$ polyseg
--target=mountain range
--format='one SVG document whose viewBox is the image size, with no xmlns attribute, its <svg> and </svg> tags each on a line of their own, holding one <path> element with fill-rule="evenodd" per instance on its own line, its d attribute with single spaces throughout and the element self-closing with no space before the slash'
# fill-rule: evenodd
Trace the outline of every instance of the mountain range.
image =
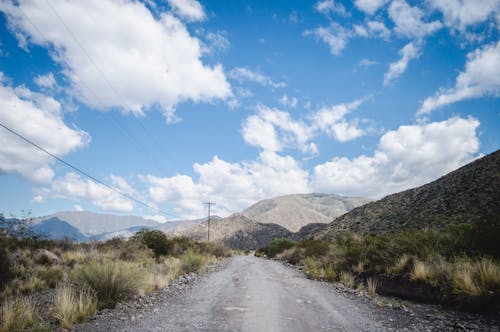
<svg viewBox="0 0 500 332">
<path fill-rule="evenodd" d="M 500 149 L 493 153 L 476 160 L 434 181 L 422 186 L 387 196 L 380 200 L 356 208 L 334 220 L 326 226 L 314 232 L 309 236 L 318 239 L 331 240 L 343 232 L 348 231 L 360 234 L 376 234 L 387 233 L 402 228 L 412 228 L 419 229 L 434 228 L 439 229 L 451 224 L 468 223 L 477 223 L 494 218 L 500 223 Z"/>
<path fill-rule="evenodd" d="M 244 210 L 241 214 L 248 218 L 263 223 L 277 224 L 287 229 L 292 232 L 297 232 L 303 227 L 312 223 L 329 223 L 335 218 L 357 207 L 372 201 L 369 199 L 357 197 L 347 197 L 331 194 L 326 194 L 315 193 L 311 194 L 293 194 L 260 201 Z"/>
</svg>

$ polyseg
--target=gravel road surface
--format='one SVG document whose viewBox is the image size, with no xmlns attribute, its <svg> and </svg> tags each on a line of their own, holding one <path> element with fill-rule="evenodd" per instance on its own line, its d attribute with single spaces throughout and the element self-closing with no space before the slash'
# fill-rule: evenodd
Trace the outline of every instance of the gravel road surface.
<svg viewBox="0 0 500 332">
<path fill-rule="evenodd" d="M 461 330 L 461 325 L 450 325 L 450 320 L 439 311 L 440 322 L 432 323 L 431 315 L 426 315 L 429 325 L 422 321 L 418 316 L 405 310 L 379 308 L 370 301 L 357 300 L 344 294 L 330 284 L 318 282 L 306 279 L 303 274 L 278 262 L 249 256 L 232 257 L 223 269 L 206 275 L 187 290 L 173 295 L 138 315 L 117 317 L 106 319 L 99 318 L 92 322 L 78 326 L 76 331 L 274 331 L 379 331 L 412 330 L 432 331 L 437 330 Z"/>
</svg>

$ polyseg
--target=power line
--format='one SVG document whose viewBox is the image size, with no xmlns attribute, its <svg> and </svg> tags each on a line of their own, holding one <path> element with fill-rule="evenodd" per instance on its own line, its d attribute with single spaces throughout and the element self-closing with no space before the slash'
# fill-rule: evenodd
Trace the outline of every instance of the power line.
<svg viewBox="0 0 500 332">
<path fill-rule="evenodd" d="M 90 54 L 64 21 L 55 8 L 51 4 L 49 0 L 46 1 L 51 10 L 67 31 L 71 37 L 82 51 L 88 59 L 91 64 L 95 67 L 97 71 L 104 81 L 118 98 L 122 97 L 118 90 L 113 86 L 106 76 L 104 72 L 97 64 L 90 55 Z M 140 126 L 143 130 L 155 144 L 159 146 L 158 140 L 154 137 L 152 133 L 146 128 L 143 122 L 140 118 L 137 118 L 138 122 Z"/>
<path fill-rule="evenodd" d="M 151 155 L 143 144 L 129 135 L 129 133 L 115 116 L 111 113 L 105 112 L 106 117 L 111 119 L 113 123 L 117 126 L 122 135 L 138 149 L 138 151 L 145 152 L 152 162 L 151 165 L 161 174 L 162 172 L 157 165 L 159 161 Z M 111 85 L 104 75 L 102 71 L 93 60 L 83 46 L 57 13 L 48 0 L 47 3 L 51 8 L 55 15 L 61 22 L 75 42 L 82 50 L 89 60 L 113 91 L 117 94 L 117 92 Z M 43 40 L 49 40 L 45 35 L 31 19 L 22 8 L 20 5 L 18 7 L 22 14 L 34 28 L 36 30 Z M 104 108 L 106 108 L 105 104 L 101 97 L 99 97 L 91 87 L 82 80 L 78 83 L 83 85 L 92 95 L 95 100 Z M 147 130 L 140 119 L 138 117 L 139 123 L 144 131 L 149 134 Z M 159 144 L 155 141 L 154 143 Z"/>
<path fill-rule="evenodd" d="M 178 217 L 154 207 L 119 190 L 107 184 L 84 171 L 77 167 L 73 165 L 54 154 L 48 151 L 39 145 L 0 122 L 0 126 L 11 133 L 45 153 L 67 166 L 71 168 L 81 174 L 90 179 L 94 182 L 103 186 L 115 192 L 121 196 L 129 200 L 144 206 L 150 209 L 158 212 L 166 216 Z"/>
</svg>

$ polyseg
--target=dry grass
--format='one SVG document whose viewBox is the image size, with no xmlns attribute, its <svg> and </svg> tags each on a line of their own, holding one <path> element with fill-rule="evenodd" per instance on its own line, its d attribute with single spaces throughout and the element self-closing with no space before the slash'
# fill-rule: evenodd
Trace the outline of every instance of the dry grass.
<svg viewBox="0 0 500 332">
<path fill-rule="evenodd" d="M 431 276 L 431 270 L 429 266 L 429 265 L 424 262 L 418 260 L 414 260 L 413 266 L 410 271 L 410 279 L 413 280 L 427 281 Z"/>
<path fill-rule="evenodd" d="M 336 278 L 336 273 L 333 267 L 333 265 L 329 264 L 328 264 L 324 270 L 324 275 L 326 280 L 330 282 L 334 282 Z"/>
<path fill-rule="evenodd" d="M 355 279 L 353 275 L 351 273 L 344 271 L 343 270 L 340 274 L 340 282 L 345 286 L 349 288 L 354 288 L 356 283 L 355 284 Z"/>
<path fill-rule="evenodd" d="M 38 318 L 36 312 L 36 305 L 30 297 L 18 296 L 2 302 L 1 311 L 1 319 L 0 332 L 22 331 L 30 329 L 34 327 L 38 324 Z"/>
<path fill-rule="evenodd" d="M 73 287 L 69 286 L 64 286 L 61 288 L 57 289 L 54 301 L 54 317 L 62 327 L 68 329 L 72 328 L 73 324 L 83 322 L 89 317 L 95 315 L 97 311 L 97 299 L 93 292 L 85 289 L 77 290 Z"/>
<path fill-rule="evenodd" d="M 457 263 L 453 279 L 454 293 L 461 295 L 465 295 L 474 297 L 487 295 L 490 291 L 494 293 L 500 291 L 500 265 L 489 259 L 484 258 L 475 262 L 465 261 Z"/>
<path fill-rule="evenodd" d="M 377 294 L 376 290 L 377 292 L 378 283 L 377 279 L 373 278 L 368 278 L 367 281 L 367 291 L 370 296 L 375 297 Z"/>
<path fill-rule="evenodd" d="M 399 274 L 403 274 L 407 272 L 413 266 L 413 262 L 414 258 L 406 254 L 403 254 L 396 262 L 393 266 L 388 268 L 387 271 L 388 273 Z"/>
<path fill-rule="evenodd" d="M 188 273 L 197 272 L 205 265 L 206 259 L 205 255 L 200 254 L 195 252 L 191 250 L 188 250 L 187 252 L 180 257 L 181 262 L 182 266 L 182 270 L 184 273 Z"/>
<path fill-rule="evenodd" d="M 116 303 L 124 299 L 129 295 L 138 293 L 144 288 L 145 280 L 145 273 L 135 263 L 120 261 L 115 261 L 103 260 L 101 261 L 93 261 L 78 268 L 72 273 L 72 280 L 81 287 L 88 287 L 96 293 L 99 303 L 99 307 L 103 308 L 108 307 L 114 307 Z"/>
</svg>

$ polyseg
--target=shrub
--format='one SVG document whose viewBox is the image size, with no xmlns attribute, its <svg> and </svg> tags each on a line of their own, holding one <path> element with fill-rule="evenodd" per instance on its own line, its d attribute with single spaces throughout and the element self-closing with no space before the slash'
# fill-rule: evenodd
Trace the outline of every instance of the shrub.
<svg viewBox="0 0 500 332">
<path fill-rule="evenodd" d="M 220 258 L 226 257 L 230 257 L 231 255 L 231 250 L 228 248 L 220 244 L 212 242 L 205 242 L 200 244 L 201 246 L 200 250 L 204 253 L 210 255 Z M 246 251 L 245 254 L 249 254 Z"/>
<path fill-rule="evenodd" d="M 260 251 L 261 251 L 270 258 L 273 258 L 278 254 L 286 250 L 295 246 L 296 242 L 286 238 L 281 238 L 279 239 L 275 239 L 266 247 L 261 249 Z"/>
<path fill-rule="evenodd" d="M 149 230 L 145 229 L 138 232 L 131 239 L 138 241 L 153 251 L 154 254 L 157 258 L 161 256 L 170 254 L 174 247 L 174 242 L 168 239 L 165 233 L 161 231 L 157 230 Z"/>
<path fill-rule="evenodd" d="M 355 280 L 354 276 L 350 273 L 345 271 L 342 271 L 340 274 L 340 282 L 345 286 L 349 288 L 354 288 L 355 284 Z"/>
<path fill-rule="evenodd" d="M 180 257 L 182 270 L 185 273 L 197 272 L 198 271 L 204 266 L 205 262 L 205 258 L 203 255 L 196 253 L 192 250 L 188 250 L 184 255 Z"/>
<path fill-rule="evenodd" d="M 62 281 L 64 277 L 64 273 L 62 269 L 58 266 L 50 267 L 40 266 L 42 267 L 38 267 L 35 271 L 35 276 L 41 280 L 50 288 L 54 288 Z"/>
<path fill-rule="evenodd" d="M 336 278 L 336 273 L 332 265 L 330 264 L 329 263 L 326 267 L 324 272 L 326 280 L 330 282 L 334 282 Z"/>
<path fill-rule="evenodd" d="M 298 246 L 303 249 L 304 249 L 304 255 L 307 257 L 316 257 L 324 255 L 328 250 L 330 243 L 325 241 L 313 240 L 306 240 L 304 241 L 299 243 Z"/>
<path fill-rule="evenodd" d="M 54 300 L 54 309 L 53 316 L 63 328 L 70 329 L 72 328 L 73 324 L 83 322 L 89 317 L 95 315 L 97 311 L 97 299 L 95 295 L 92 291 L 85 289 L 86 288 L 78 290 L 70 286 L 64 286 L 64 287 L 57 289 Z"/>
<path fill-rule="evenodd" d="M 144 284 L 144 273 L 134 264 L 121 261 L 106 261 L 94 261 L 86 264 L 78 268 L 73 272 L 72 279 L 78 287 L 88 287 L 96 293 L 100 308 L 110 308 L 115 307 L 116 303 L 126 298 L 127 296 L 138 292 Z"/>
<path fill-rule="evenodd" d="M 307 257 L 304 261 L 304 265 L 306 274 L 309 278 L 316 279 L 320 279 L 323 275 L 322 271 L 321 270 L 317 265 L 316 261 L 311 257 Z"/>
<path fill-rule="evenodd" d="M 2 267 L 0 270 L 0 291 L 4 288 L 9 281 L 14 277 L 14 275 L 12 271 L 13 264 L 11 258 L 7 249 L 6 249 L 2 235 L 0 235 L 0 261 L 2 265 Z"/>
<path fill-rule="evenodd" d="M 18 297 L 4 301 L 1 306 L 1 319 L 0 332 L 21 331 L 30 329 L 31 330 L 39 324 L 38 318 L 36 314 L 36 305 L 32 298 L 16 296 Z"/>
</svg>

